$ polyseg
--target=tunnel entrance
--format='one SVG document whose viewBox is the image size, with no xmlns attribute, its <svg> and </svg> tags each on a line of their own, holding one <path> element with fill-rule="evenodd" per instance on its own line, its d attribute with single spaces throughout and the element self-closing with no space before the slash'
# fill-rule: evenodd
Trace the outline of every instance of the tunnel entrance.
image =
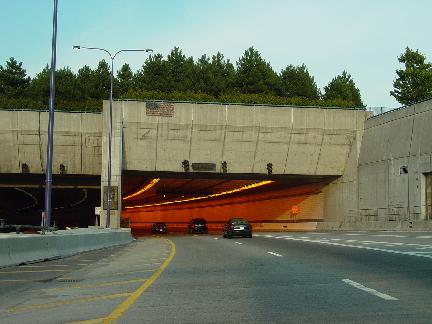
<svg viewBox="0 0 432 324">
<path fill-rule="evenodd" d="M 336 177 L 322 176 L 271 176 L 223 174 L 210 174 L 158 173 L 136 172 L 126 171 L 122 177 L 122 201 L 123 207 L 121 221 L 123 226 L 131 227 L 134 233 L 149 233 L 152 223 L 165 222 L 171 232 L 186 232 L 188 222 L 194 218 L 205 218 L 211 231 L 221 231 L 224 223 L 230 218 L 237 217 L 246 218 L 256 230 L 286 230 L 304 227 L 310 229 L 323 219 L 323 196 L 322 189 Z"/>
<path fill-rule="evenodd" d="M 63 229 L 67 227 L 86 227 L 90 225 L 95 225 L 95 207 L 100 205 L 100 176 L 74 175 L 53 175 L 52 202 L 52 221 L 59 229 Z M 41 215 L 45 208 L 45 175 L 41 174 L 2 174 L 0 177 L 0 218 L 5 220 L 6 224 L 41 226 Z"/>
</svg>

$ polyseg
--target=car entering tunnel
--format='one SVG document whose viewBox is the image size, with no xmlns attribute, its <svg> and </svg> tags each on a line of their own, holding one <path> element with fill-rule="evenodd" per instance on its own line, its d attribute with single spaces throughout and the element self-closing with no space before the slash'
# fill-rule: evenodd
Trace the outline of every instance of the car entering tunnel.
<svg viewBox="0 0 432 324">
<path fill-rule="evenodd" d="M 175 173 L 169 174 L 159 173 L 129 172 L 123 173 L 122 192 L 122 202 L 123 208 L 121 222 L 123 226 L 130 226 L 135 234 L 141 234 L 150 233 L 152 224 L 159 222 L 167 223 L 168 232 L 187 232 L 188 223 L 193 219 L 203 218 L 207 221 L 209 232 L 222 232 L 223 224 L 229 219 L 235 217 L 245 218 L 251 223 L 254 230 L 284 230 L 315 227 L 316 223 L 323 220 L 323 188 L 335 177 L 307 176 L 273 176 L 241 175 L 207 174 L 199 173 L 189 174 Z"/>
</svg>

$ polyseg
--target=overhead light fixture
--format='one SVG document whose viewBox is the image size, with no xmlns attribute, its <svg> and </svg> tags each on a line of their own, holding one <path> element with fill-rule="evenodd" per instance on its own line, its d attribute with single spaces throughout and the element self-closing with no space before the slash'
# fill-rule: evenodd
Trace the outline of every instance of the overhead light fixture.
<svg viewBox="0 0 432 324">
<path fill-rule="evenodd" d="M 158 178 L 154 179 L 153 178 L 150 182 L 145 184 L 144 187 L 134 193 L 122 198 L 123 201 L 128 200 L 139 195 L 144 192 L 148 190 L 158 183 L 161 180 Z"/>
<path fill-rule="evenodd" d="M 129 209 L 149 207 L 156 206 L 166 205 L 178 203 L 188 202 L 198 200 L 208 199 L 239 192 L 252 189 L 255 188 L 273 183 L 275 181 L 265 180 L 267 181 L 263 181 L 254 183 L 237 188 L 221 192 L 204 196 L 192 197 L 193 198 L 180 199 L 169 201 L 158 203 L 142 205 L 130 206 L 125 207 L 125 209 Z"/>
</svg>

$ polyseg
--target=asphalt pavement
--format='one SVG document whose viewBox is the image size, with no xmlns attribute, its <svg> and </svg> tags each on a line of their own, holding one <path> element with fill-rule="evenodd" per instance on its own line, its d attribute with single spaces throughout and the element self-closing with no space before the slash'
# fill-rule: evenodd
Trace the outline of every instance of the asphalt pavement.
<svg viewBox="0 0 432 324">
<path fill-rule="evenodd" d="M 308 233 L 255 233 L 253 238 L 224 239 L 219 235 L 173 235 L 143 237 L 126 246 L 91 252 L 60 260 L 0 269 L 0 323 L 65 323 L 69 322 L 99 323 L 104 321 L 122 323 L 405 323 L 432 323 L 432 233 L 378 232 L 312 232 Z"/>
</svg>

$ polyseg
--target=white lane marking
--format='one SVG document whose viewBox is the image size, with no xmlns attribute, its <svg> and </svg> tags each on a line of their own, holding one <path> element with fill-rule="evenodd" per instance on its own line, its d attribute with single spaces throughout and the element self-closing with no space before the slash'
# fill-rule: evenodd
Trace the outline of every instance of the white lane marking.
<svg viewBox="0 0 432 324">
<path fill-rule="evenodd" d="M 373 235 L 373 236 L 378 237 L 391 237 L 402 238 L 406 238 L 407 236 L 402 235 L 386 234 L 381 234 L 377 235 Z"/>
<path fill-rule="evenodd" d="M 364 291 L 381 298 L 387 300 L 399 300 L 396 298 L 391 296 L 380 292 L 371 288 L 366 287 L 356 282 L 349 279 L 343 279 L 342 281 L 356 288 Z"/>
<path fill-rule="evenodd" d="M 279 236 L 274 238 L 279 239 L 284 238 L 284 236 L 283 236 Z"/>
<path fill-rule="evenodd" d="M 305 239 L 309 239 L 311 237 L 303 236 L 298 238 Z"/>
<path fill-rule="evenodd" d="M 278 257 L 282 257 L 283 256 L 279 254 L 271 251 L 267 252 L 267 253 Z"/>
<path fill-rule="evenodd" d="M 213 239 L 217 240 L 220 239 L 216 237 Z"/>
<path fill-rule="evenodd" d="M 243 244 L 243 243 L 235 241 L 234 243 L 241 245 Z"/>
<path fill-rule="evenodd" d="M 408 255 L 422 257 L 432 259 L 432 255 L 423 254 L 419 254 L 410 252 L 406 252 L 395 250 L 389 250 L 381 248 L 378 248 L 360 245 L 355 245 L 340 243 L 326 241 L 320 240 L 306 240 L 295 238 L 285 238 L 288 240 L 301 241 L 314 243 L 318 243 L 336 246 L 349 247 L 353 248 L 369 250 L 376 251 L 391 253 L 395 254 Z"/>
<path fill-rule="evenodd" d="M 334 238 L 329 240 L 333 241 L 341 241 L 341 239 L 337 238 Z"/>
<path fill-rule="evenodd" d="M 346 240 L 346 242 L 350 243 L 358 241 L 356 240 Z"/>
<path fill-rule="evenodd" d="M 408 253 L 421 254 L 431 254 L 432 252 L 432 251 L 412 251 L 414 252 L 410 252 Z"/>
<path fill-rule="evenodd" d="M 363 234 L 353 233 L 347 233 L 349 234 L 345 234 L 343 235 L 352 236 L 356 236 L 361 235 Z"/>
<path fill-rule="evenodd" d="M 432 236 L 418 236 L 415 238 L 424 239 L 428 239 L 432 238 Z"/>
<path fill-rule="evenodd" d="M 264 235 L 265 237 L 272 238 L 274 236 L 270 235 Z"/>
<path fill-rule="evenodd" d="M 309 232 L 306 234 L 311 235 L 327 235 L 330 233 L 326 233 L 314 232 Z"/>
</svg>

